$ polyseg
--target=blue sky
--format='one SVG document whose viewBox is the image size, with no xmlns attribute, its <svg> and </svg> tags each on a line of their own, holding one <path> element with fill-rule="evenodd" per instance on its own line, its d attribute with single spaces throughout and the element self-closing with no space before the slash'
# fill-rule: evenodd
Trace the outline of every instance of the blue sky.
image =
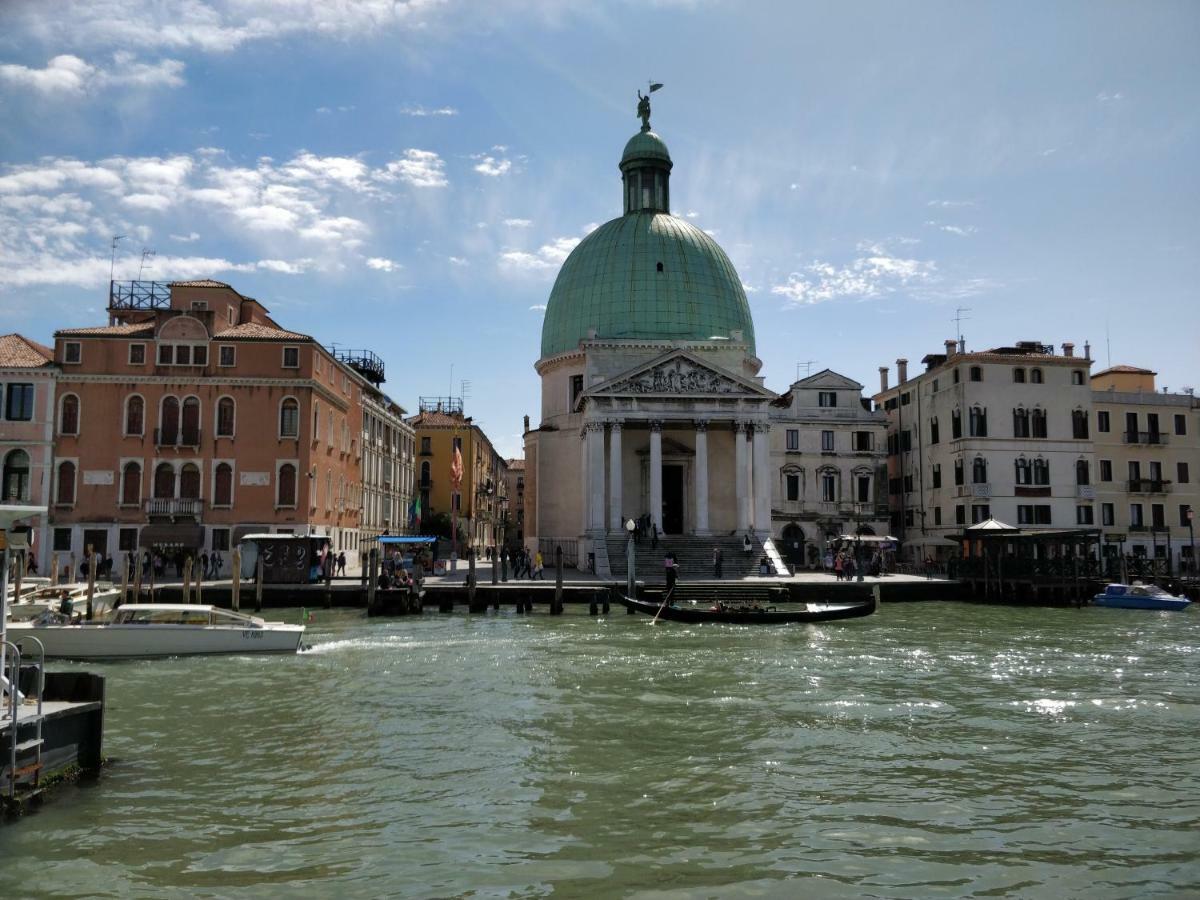
<svg viewBox="0 0 1200 900">
<path fill-rule="evenodd" d="M 263 301 L 282 324 L 328 343 L 370 347 L 388 363 L 387 391 L 412 410 L 419 395 L 442 394 L 470 380 L 469 408 L 507 456 L 519 452 L 521 415 L 538 413 L 537 358 L 542 312 L 560 262 L 589 228 L 620 214 L 618 154 L 637 127 L 635 91 L 655 79 L 653 124 L 672 149 L 674 211 L 715 235 L 747 285 L 768 386 L 783 391 L 802 362 L 835 369 L 876 389 L 878 365 L 937 351 L 954 332 L 955 307 L 970 307 L 962 329 L 973 350 L 1025 340 L 1091 342 L 1097 360 L 1150 366 L 1173 391 L 1200 381 L 1196 273 L 1200 234 L 1200 6 L 1194 3 L 919 3 L 578 2 L 419 0 L 9 0 L 0 9 L 0 329 L 47 341 L 55 328 L 103 323 L 111 235 L 122 234 L 116 277 L 136 277 L 143 248 L 155 251 L 142 277 L 162 280 L 214 276 Z"/>
</svg>

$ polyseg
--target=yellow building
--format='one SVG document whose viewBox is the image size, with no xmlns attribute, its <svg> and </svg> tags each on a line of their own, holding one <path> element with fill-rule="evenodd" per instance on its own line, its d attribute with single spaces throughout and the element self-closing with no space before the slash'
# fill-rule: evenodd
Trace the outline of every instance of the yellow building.
<svg viewBox="0 0 1200 900">
<path fill-rule="evenodd" d="M 459 555 L 465 555 L 465 547 L 473 547 L 481 556 L 486 548 L 499 546 L 504 513 L 506 508 L 505 461 L 496 451 L 487 435 L 464 414 L 460 400 L 442 398 L 428 403 L 422 399 L 420 414 L 407 420 L 414 430 L 417 450 L 415 494 L 420 500 L 421 530 L 427 533 L 434 516 L 449 514 L 456 523 L 458 534 L 463 543 L 459 548 Z M 461 454 L 461 475 L 458 485 L 454 483 L 455 450 Z"/>
</svg>

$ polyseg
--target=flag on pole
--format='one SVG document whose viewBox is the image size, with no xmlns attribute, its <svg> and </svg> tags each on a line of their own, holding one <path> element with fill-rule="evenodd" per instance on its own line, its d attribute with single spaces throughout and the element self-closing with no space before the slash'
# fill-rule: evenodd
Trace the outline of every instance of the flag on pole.
<svg viewBox="0 0 1200 900">
<path fill-rule="evenodd" d="M 652 93 L 660 89 L 664 86 L 662 83 L 651 83 L 649 87 L 649 93 Z"/>
<path fill-rule="evenodd" d="M 461 449 L 455 445 L 451 468 L 451 480 L 453 488 L 456 491 L 460 489 L 463 475 L 463 463 Z"/>
</svg>

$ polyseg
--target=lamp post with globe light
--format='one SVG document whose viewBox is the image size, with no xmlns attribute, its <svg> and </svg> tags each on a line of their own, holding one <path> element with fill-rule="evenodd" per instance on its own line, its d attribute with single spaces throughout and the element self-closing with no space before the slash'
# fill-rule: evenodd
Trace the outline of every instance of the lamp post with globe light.
<svg viewBox="0 0 1200 900">
<path fill-rule="evenodd" d="M 625 529 L 627 532 L 627 595 L 630 599 L 635 599 L 635 552 L 634 533 L 637 527 L 633 519 L 631 518 L 625 521 Z"/>
</svg>

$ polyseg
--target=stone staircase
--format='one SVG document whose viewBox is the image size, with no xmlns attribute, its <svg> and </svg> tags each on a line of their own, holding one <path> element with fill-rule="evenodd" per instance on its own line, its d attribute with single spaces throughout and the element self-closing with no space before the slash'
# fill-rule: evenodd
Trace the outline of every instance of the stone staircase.
<svg viewBox="0 0 1200 900">
<path fill-rule="evenodd" d="M 656 548 L 652 548 L 650 539 L 644 538 L 635 545 L 635 573 L 637 580 L 649 584 L 665 584 L 664 559 L 667 553 L 674 553 L 678 562 L 681 583 L 713 579 L 712 554 L 714 547 L 720 547 L 723 557 L 723 580 L 731 581 L 759 574 L 759 564 L 762 557 L 767 556 L 772 566 L 774 575 L 786 573 L 778 554 L 770 544 L 765 548 L 760 538 L 752 538 L 752 551 L 748 559 L 743 555 L 743 536 L 739 535 L 668 535 L 660 537 Z M 607 560 L 611 577 L 615 580 L 627 579 L 626 537 L 611 535 L 606 540 Z"/>
</svg>

